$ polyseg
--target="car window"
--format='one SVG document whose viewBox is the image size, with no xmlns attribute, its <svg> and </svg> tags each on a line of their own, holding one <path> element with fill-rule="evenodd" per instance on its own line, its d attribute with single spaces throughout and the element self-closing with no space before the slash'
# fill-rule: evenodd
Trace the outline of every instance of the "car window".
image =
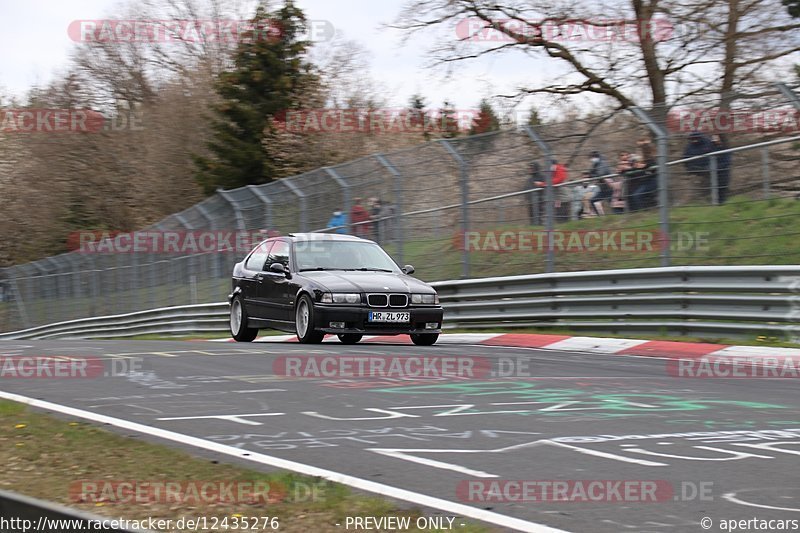
<svg viewBox="0 0 800 533">
<path fill-rule="evenodd" d="M 274 263 L 282 263 L 288 270 L 289 264 L 289 252 L 290 248 L 289 243 L 282 241 L 276 241 L 269 254 L 267 262 L 267 268 Z"/>
<path fill-rule="evenodd" d="M 251 254 L 244 265 L 248 270 L 257 271 L 264 271 L 267 257 L 270 250 L 274 243 L 272 242 L 265 242 L 260 244 Z"/>
<path fill-rule="evenodd" d="M 384 270 L 399 273 L 400 269 L 387 253 L 379 245 L 370 242 L 313 240 L 313 241 L 295 243 L 295 255 L 298 270 L 330 269 L 335 270 Z"/>
</svg>

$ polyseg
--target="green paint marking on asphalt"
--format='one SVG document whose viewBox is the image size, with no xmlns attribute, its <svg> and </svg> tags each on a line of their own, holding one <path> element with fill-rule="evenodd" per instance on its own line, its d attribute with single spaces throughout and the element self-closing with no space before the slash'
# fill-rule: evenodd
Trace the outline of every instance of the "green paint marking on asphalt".
<svg viewBox="0 0 800 533">
<path fill-rule="evenodd" d="M 450 383 L 431 385 L 417 385 L 375 389 L 370 391 L 397 394 L 434 394 L 468 396 L 495 396 L 499 395 L 512 396 L 516 399 L 547 403 L 562 404 L 548 407 L 546 411 L 533 410 L 529 413 L 524 411 L 514 414 L 541 414 L 553 416 L 562 416 L 577 411 L 593 410 L 608 411 L 607 416 L 611 418 L 616 413 L 687 411 L 706 410 L 720 405 L 724 405 L 750 409 L 783 409 L 787 406 L 767 403 L 732 400 L 702 399 L 689 399 L 681 397 L 659 394 L 633 393 L 607 393 L 591 394 L 584 390 L 574 389 L 539 389 L 535 383 L 510 381 L 505 382 Z"/>
</svg>

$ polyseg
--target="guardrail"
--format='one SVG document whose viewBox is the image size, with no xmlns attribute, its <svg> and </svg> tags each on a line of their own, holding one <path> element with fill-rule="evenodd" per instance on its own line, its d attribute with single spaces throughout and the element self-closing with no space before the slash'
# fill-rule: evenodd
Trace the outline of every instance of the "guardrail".
<svg viewBox="0 0 800 533">
<path fill-rule="evenodd" d="M 114 519 L 86 513 L 60 505 L 24 496 L 16 493 L 0 490 L 0 517 L 6 527 L 0 530 L 5 531 L 75 531 L 79 530 L 102 531 L 120 533 L 153 533 L 143 530 L 124 529 L 119 527 L 114 527 Z"/>
<path fill-rule="evenodd" d="M 784 266 L 676 267 L 573 272 L 433 282 L 445 309 L 445 329 L 470 328 L 551 327 L 582 331 L 599 331 L 606 334 L 647 333 L 686 336 L 752 337 L 758 335 L 783 336 L 800 339 L 800 265 Z M 146 334 L 186 334 L 228 331 L 228 303 L 211 303 L 157 309 L 126 314 L 69 321 L 1 334 L 0 339 L 121 338 Z"/>
</svg>

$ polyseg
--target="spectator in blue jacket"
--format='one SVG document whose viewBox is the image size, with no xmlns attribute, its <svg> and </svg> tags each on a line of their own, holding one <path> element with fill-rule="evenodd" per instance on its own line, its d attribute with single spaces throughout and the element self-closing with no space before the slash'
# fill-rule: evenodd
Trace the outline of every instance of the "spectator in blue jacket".
<svg viewBox="0 0 800 533">
<path fill-rule="evenodd" d="M 710 197 L 711 180 L 710 171 L 710 163 L 708 157 L 704 157 L 685 162 L 685 167 L 688 173 L 698 179 L 695 185 L 699 199 L 707 201 Z M 715 147 L 709 138 L 701 132 L 695 131 L 690 134 L 688 142 L 682 157 L 687 158 L 706 154 L 715 150 Z"/>
<path fill-rule="evenodd" d="M 332 216 L 327 225 L 327 228 L 339 228 L 334 231 L 340 234 L 346 234 L 346 229 L 347 221 L 345 215 L 340 211 L 335 211 Z"/>
</svg>

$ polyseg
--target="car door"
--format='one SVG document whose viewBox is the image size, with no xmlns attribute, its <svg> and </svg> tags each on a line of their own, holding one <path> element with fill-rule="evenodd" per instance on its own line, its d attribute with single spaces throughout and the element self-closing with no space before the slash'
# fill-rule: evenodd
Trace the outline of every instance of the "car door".
<svg viewBox="0 0 800 533">
<path fill-rule="evenodd" d="M 255 318 L 267 318 L 265 317 L 267 307 L 262 295 L 262 288 L 266 274 L 265 270 L 268 257 L 274 241 L 265 241 L 253 250 L 246 260 L 244 266 L 244 276 L 240 283 L 242 290 L 245 307 L 248 316 Z"/>
<path fill-rule="evenodd" d="M 265 314 L 264 318 L 283 322 L 292 320 L 292 310 L 289 301 L 289 289 L 290 281 L 285 274 L 270 272 L 270 266 L 275 263 L 282 263 L 286 271 L 290 271 L 290 252 L 291 244 L 284 240 L 276 240 L 271 248 L 266 261 L 264 276 L 257 289 L 259 293 L 259 300 L 263 302 Z"/>
</svg>

